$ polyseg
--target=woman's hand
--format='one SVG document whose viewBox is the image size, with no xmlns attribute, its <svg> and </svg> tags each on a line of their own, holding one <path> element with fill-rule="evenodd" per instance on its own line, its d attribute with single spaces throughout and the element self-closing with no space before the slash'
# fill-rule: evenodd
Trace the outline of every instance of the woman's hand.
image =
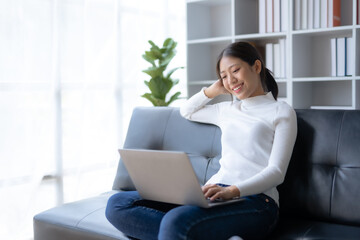
<svg viewBox="0 0 360 240">
<path fill-rule="evenodd" d="M 205 198 L 210 198 L 211 201 L 218 199 L 228 200 L 236 197 L 240 197 L 240 193 L 239 189 L 235 186 L 234 185 L 226 187 L 221 187 L 215 184 L 209 184 L 202 187 L 202 191 L 203 191 Z"/>
<path fill-rule="evenodd" d="M 219 95 L 224 94 L 230 94 L 225 88 L 222 82 L 222 80 L 218 79 L 220 80 L 218 80 L 210 86 L 204 90 L 205 95 L 209 98 L 213 98 Z"/>
</svg>

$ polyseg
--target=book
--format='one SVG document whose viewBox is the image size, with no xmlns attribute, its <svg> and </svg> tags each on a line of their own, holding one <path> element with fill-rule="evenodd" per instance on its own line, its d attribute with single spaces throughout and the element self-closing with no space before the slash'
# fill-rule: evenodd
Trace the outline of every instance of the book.
<svg viewBox="0 0 360 240">
<path fill-rule="evenodd" d="M 345 76 L 345 38 L 337 38 L 337 76 Z"/>
<path fill-rule="evenodd" d="M 301 0 L 295 0 L 294 13 L 294 29 L 296 30 L 300 30 L 301 28 Z"/>
<path fill-rule="evenodd" d="M 328 0 L 328 24 L 327 22 L 328 27 L 333 27 L 333 20 L 332 22 L 333 16 L 333 0 Z"/>
<path fill-rule="evenodd" d="M 308 13 L 307 28 L 308 29 L 313 29 L 314 27 L 314 0 L 308 0 L 308 11 L 307 9 Z"/>
<path fill-rule="evenodd" d="M 280 4 L 280 0 L 273 0 L 273 14 L 274 12 L 273 16 L 274 20 L 273 18 L 274 24 L 274 32 L 280 32 L 281 30 L 280 20 L 281 14 L 280 12 L 281 8 Z"/>
<path fill-rule="evenodd" d="M 341 0 L 329 0 L 328 3 L 328 27 L 331 27 L 340 26 L 341 22 Z"/>
<path fill-rule="evenodd" d="M 353 76 L 354 74 L 353 68 L 353 64 L 350 63 L 354 62 L 352 60 L 354 51 L 353 44 L 353 40 L 351 37 L 347 37 L 345 41 L 346 54 L 345 61 L 345 75 L 348 76 Z"/>
<path fill-rule="evenodd" d="M 265 62 L 266 66 L 269 70 L 273 72 L 273 44 L 271 43 L 267 43 L 265 46 Z"/>
<path fill-rule="evenodd" d="M 307 21 L 308 19 L 308 9 L 307 5 L 308 1 L 306 0 L 302 0 L 301 3 L 301 29 L 307 29 L 308 25 Z"/>
<path fill-rule="evenodd" d="M 313 25 L 315 29 L 320 28 L 320 0 L 313 0 L 314 2 L 314 25 Z"/>
<path fill-rule="evenodd" d="M 259 0 L 259 29 L 259 33 L 266 33 L 266 0 Z"/>
<path fill-rule="evenodd" d="M 337 40 L 336 38 L 332 38 L 331 41 L 331 76 L 335 77 L 336 75 L 337 77 L 337 48 L 336 46 Z"/>
<path fill-rule="evenodd" d="M 341 0 L 333 0 L 333 26 L 340 26 L 341 24 Z"/>
<path fill-rule="evenodd" d="M 321 0 L 320 5 L 320 27 L 323 28 L 327 28 L 328 26 L 328 1 L 326 0 Z"/>
<path fill-rule="evenodd" d="M 274 24 L 273 19 L 274 21 L 273 14 L 273 0 L 266 0 L 266 32 L 273 32 L 274 30 L 273 25 L 274 27 Z"/>
<path fill-rule="evenodd" d="M 280 16 L 281 24 L 281 31 L 284 32 L 288 30 L 288 20 L 289 22 L 288 15 L 289 17 L 288 13 L 289 9 L 288 8 L 288 0 L 281 0 L 281 18 Z"/>
</svg>

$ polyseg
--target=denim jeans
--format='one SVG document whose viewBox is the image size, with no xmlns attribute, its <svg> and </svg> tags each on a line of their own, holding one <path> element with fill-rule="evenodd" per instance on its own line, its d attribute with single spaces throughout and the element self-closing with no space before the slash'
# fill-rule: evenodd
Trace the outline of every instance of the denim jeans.
<svg viewBox="0 0 360 240">
<path fill-rule="evenodd" d="M 138 239 L 180 240 L 207 239 L 207 240 L 216 239 L 216 240 L 227 239 L 235 235 L 239 236 L 245 240 L 252 239 L 264 239 L 274 228 L 278 219 L 278 207 L 274 200 L 264 194 L 253 195 L 247 197 L 242 201 L 226 205 L 218 206 L 207 209 L 195 206 L 187 205 L 183 206 L 152 201 L 142 199 L 136 191 L 122 192 L 113 195 L 108 201 L 106 212 L 106 216 L 110 223 L 127 236 Z"/>
</svg>

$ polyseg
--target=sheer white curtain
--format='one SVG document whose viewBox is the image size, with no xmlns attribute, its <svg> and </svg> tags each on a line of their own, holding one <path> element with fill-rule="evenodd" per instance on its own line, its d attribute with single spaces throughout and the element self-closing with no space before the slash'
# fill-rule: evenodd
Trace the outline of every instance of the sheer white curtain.
<svg viewBox="0 0 360 240">
<path fill-rule="evenodd" d="M 185 1 L 149 0 L 0 0 L 0 213 L 0 235 L 6 239 L 29 239 L 32 234 L 32 217 L 36 212 L 44 210 L 62 202 L 72 201 L 110 190 L 118 159 L 117 149 L 122 145 L 132 110 L 136 106 L 150 106 L 149 102 L 139 96 L 147 91 L 143 82 L 148 77 L 140 71 L 149 66 L 140 56 L 149 48 L 148 39 L 161 44 L 166 37 L 173 37 L 178 43 L 178 53 L 170 67 L 185 66 Z M 180 78 L 180 83 L 176 88 L 186 96 L 185 70 L 179 70 L 175 77 Z M 54 176 L 50 185 L 41 185 L 44 176 Z"/>
</svg>

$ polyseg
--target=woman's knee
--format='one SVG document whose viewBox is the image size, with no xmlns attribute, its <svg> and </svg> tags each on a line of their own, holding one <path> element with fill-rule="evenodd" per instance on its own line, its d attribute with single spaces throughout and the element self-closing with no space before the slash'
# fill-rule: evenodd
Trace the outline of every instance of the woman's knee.
<svg viewBox="0 0 360 240">
<path fill-rule="evenodd" d="M 197 211 L 204 211 L 200 208 L 195 206 L 182 206 L 173 209 L 166 213 L 160 224 L 159 240 L 164 239 L 186 239 L 189 232 L 193 226 L 198 220 L 197 216 L 198 216 Z"/>
<path fill-rule="evenodd" d="M 122 210 L 124 210 L 131 207 L 135 201 L 141 199 L 137 192 L 120 192 L 111 196 L 108 200 L 107 205 L 105 211 L 105 215 L 107 219 L 111 222 L 115 219 L 119 219 L 119 214 L 121 214 Z"/>
</svg>

